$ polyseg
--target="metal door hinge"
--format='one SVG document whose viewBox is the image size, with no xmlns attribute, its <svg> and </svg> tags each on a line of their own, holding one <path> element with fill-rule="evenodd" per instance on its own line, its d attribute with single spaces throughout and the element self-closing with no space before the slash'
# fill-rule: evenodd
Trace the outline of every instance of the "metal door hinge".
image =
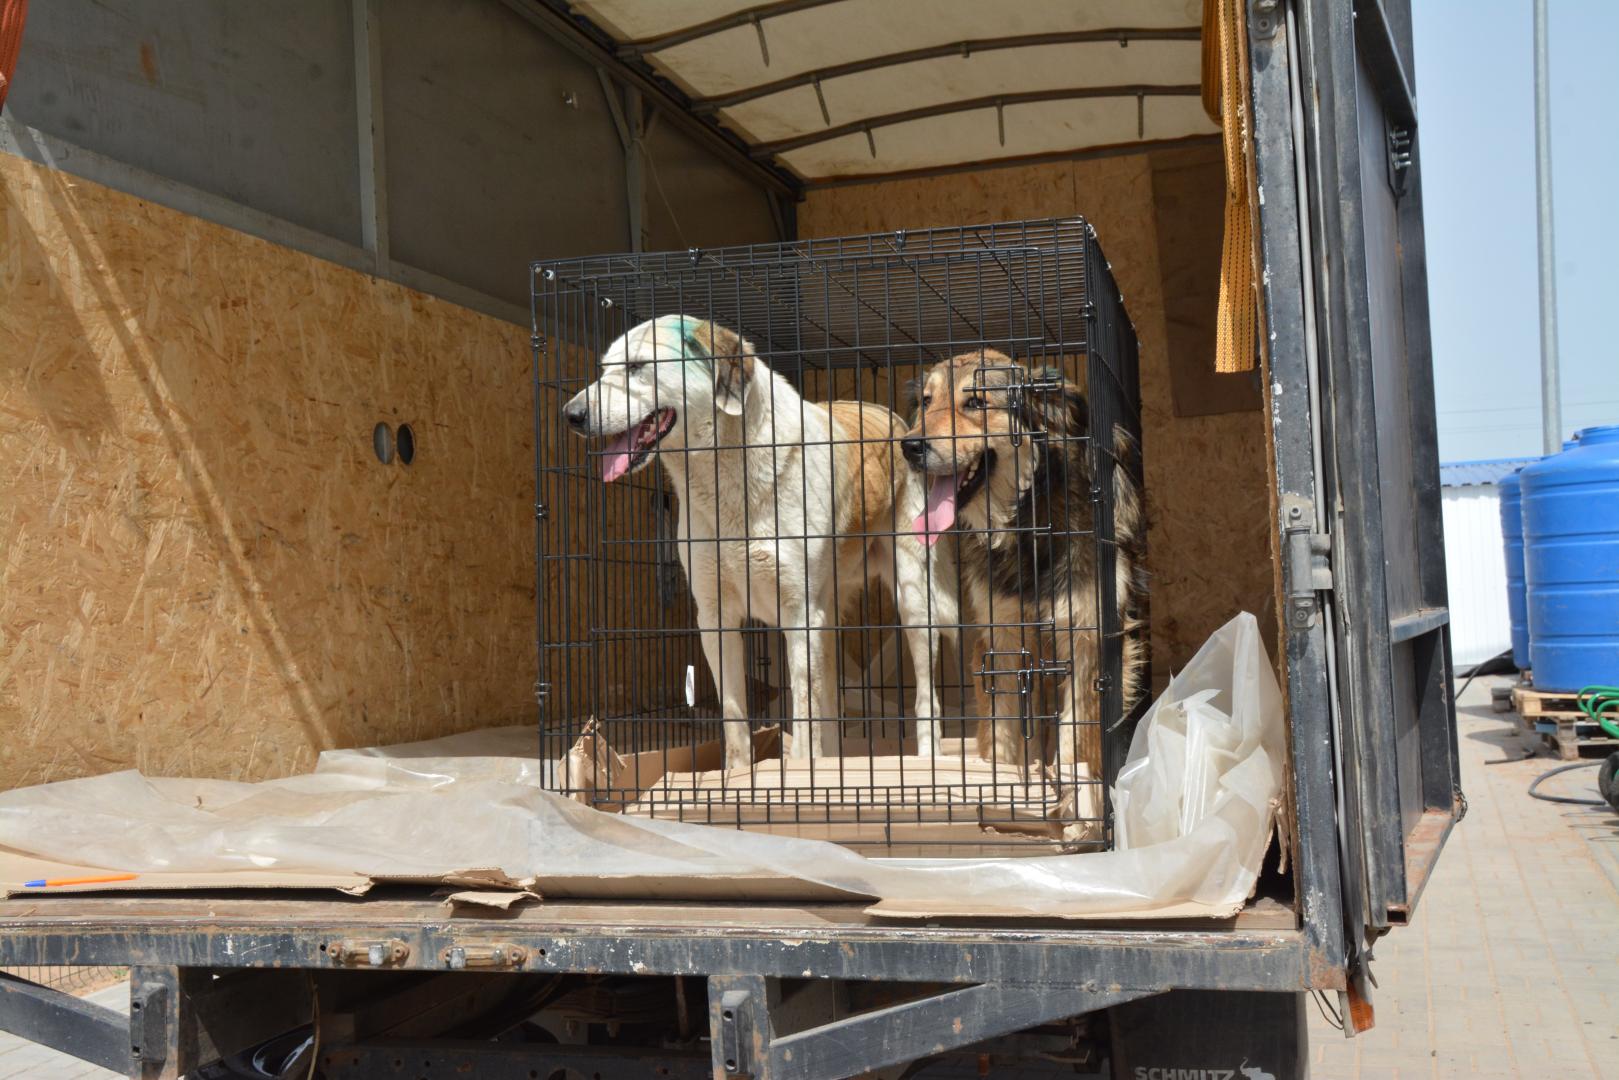
<svg viewBox="0 0 1619 1080">
<path fill-rule="evenodd" d="M 1314 625 L 1318 604 L 1317 593 L 1333 591 L 1334 585 L 1330 561 L 1331 540 L 1329 535 L 1313 531 L 1314 519 L 1313 507 L 1305 500 L 1289 497 L 1284 499 L 1284 534 L 1285 584 L 1287 592 L 1287 620 L 1290 630 L 1305 631 Z"/>
<path fill-rule="evenodd" d="M 1386 131 L 1387 167 L 1389 185 L 1397 200 L 1405 194 L 1413 163 L 1412 144 L 1412 134 L 1410 130 L 1390 124 Z"/>
</svg>

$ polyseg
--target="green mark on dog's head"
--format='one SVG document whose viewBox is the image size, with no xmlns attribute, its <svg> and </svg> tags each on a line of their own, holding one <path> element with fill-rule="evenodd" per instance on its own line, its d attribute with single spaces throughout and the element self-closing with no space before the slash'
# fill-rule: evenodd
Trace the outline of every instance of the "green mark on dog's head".
<svg viewBox="0 0 1619 1080">
<path fill-rule="evenodd" d="M 690 358 L 698 358 L 707 359 L 711 358 L 711 350 L 705 347 L 700 338 L 702 328 L 706 325 L 704 321 L 688 316 L 681 316 L 679 328 L 685 357 Z"/>
<path fill-rule="evenodd" d="M 755 370 L 753 347 L 732 330 L 708 320 L 686 315 L 667 315 L 654 320 L 652 328 L 655 349 L 676 340 L 681 360 L 691 370 L 713 380 L 715 403 L 719 410 L 733 416 L 741 416 L 746 387 Z"/>
<path fill-rule="evenodd" d="M 706 368 L 711 367 L 711 351 L 702 343 L 702 328 L 706 325 L 705 321 L 689 315 L 668 315 L 656 320 L 655 338 L 660 342 L 672 339 L 679 342 L 679 353 L 682 360 L 699 363 Z"/>
</svg>

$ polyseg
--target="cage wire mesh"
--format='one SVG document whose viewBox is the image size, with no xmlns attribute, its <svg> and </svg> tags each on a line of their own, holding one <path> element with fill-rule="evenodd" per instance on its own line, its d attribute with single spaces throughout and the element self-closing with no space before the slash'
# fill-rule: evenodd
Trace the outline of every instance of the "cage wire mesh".
<svg viewBox="0 0 1619 1080">
<path fill-rule="evenodd" d="M 1138 343 L 1094 231 L 1078 218 L 898 232 L 828 240 L 538 262 L 531 267 L 535 357 L 539 654 L 542 746 L 560 791 L 603 809 L 941 854 L 1094 845 L 1108 840 L 1106 789 L 1129 742 L 1128 719 L 1145 681 Z"/>
<path fill-rule="evenodd" d="M 43 986 L 79 996 L 83 996 L 118 984 L 129 978 L 129 969 L 125 967 L 103 966 L 2 966 L 0 972 Z"/>
</svg>

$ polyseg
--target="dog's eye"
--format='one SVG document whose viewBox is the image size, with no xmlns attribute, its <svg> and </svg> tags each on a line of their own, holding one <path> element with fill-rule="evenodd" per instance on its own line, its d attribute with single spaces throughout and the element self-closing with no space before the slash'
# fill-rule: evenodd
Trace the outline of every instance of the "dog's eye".
<svg viewBox="0 0 1619 1080">
<path fill-rule="evenodd" d="M 635 374 L 645 367 L 645 362 L 635 362 L 627 363 L 625 367 L 626 374 L 631 375 Z"/>
<path fill-rule="evenodd" d="M 963 409 L 982 410 L 987 408 L 987 403 L 983 397 L 976 395 L 969 395 L 963 402 Z"/>
<path fill-rule="evenodd" d="M 924 394 L 921 399 L 922 408 L 926 408 L 930 406 L 932 398 L 932 394 Z"/>
</svg>

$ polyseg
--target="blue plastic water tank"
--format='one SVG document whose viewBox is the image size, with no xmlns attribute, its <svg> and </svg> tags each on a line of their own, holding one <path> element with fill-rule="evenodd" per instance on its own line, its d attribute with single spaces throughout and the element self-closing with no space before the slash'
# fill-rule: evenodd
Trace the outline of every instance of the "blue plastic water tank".
<svg viewBox="0 0 1619 1080">
<path fill-rule="evenodd" d="M 1513 663 L 1521 672 L 1530 668 L 1530 639 L 1527 608 L 1524 547 L 1519 470 L 1498 481 L 1500 518 L 1504 545 Z"/>
<path fill-rule="evenodd" d="M 1573 691 L 1592 684 L 1619 685 L 1619 425 L 1581 429 L 1577 447 L 1526 467 L 1520 473 L 1530 658 L 1537 689 Z"/>
</svg>

